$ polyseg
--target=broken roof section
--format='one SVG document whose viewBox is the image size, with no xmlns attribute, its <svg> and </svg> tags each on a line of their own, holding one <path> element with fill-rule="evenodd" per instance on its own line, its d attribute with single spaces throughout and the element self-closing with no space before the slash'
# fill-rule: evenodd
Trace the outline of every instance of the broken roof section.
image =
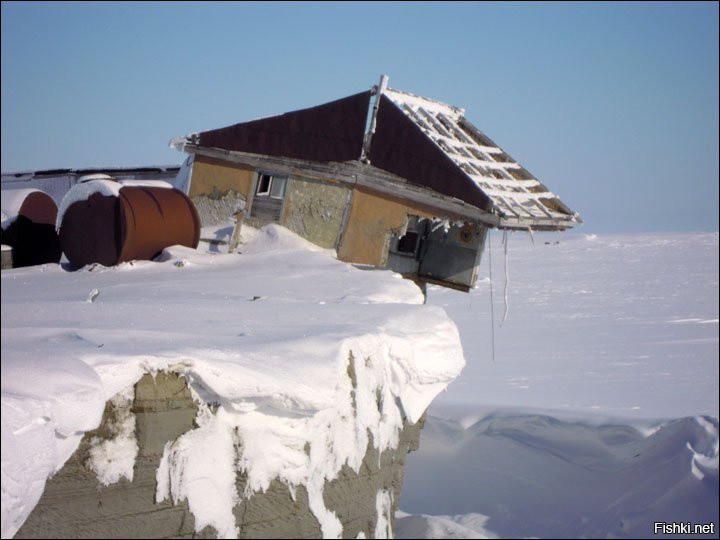
<svg viewBox="0 0 720 540">
<path fill-rule="evenodd" d="M 314 107 L 173 139 L 170 146 L 190 152 L 204 148 L 325 163 L 369 163 L 373 167 L 397 176 L 399 182 L 405 181 L 478 208 L 476 218 L 489 226 L 506 229 L 562 230 L 581 222 L 580 218 L 554 194 L 464 117 L 464 110 L 433 100 L 385 87 L 387 79 L 384 75 L 380 84 L 371 90 Z M 375 95 L 375 105 L 371 106 L 371 95 Z"/>
<path fill-rule="evenodd" d="M 432 100 L 388 88 L 383 95 L 378 115 L 378 134 L 374 135 L 370 156 L 371 162 L 377 165 L 373 160 L 374 144 L 382 133 L 383 115 L 389 116 L 388 111 L 394 107 L 442 151 L 473 185 L 466 183 L 465 193 L 471 193 L 476 190 L 483 194 L 490 203 L 485 209 L 497 214 L 501 218 L 500 225 L 506 228 L 512 228 L 555 223 L 559 229 L 570 227 L 579 219 L 562 201 L 465 118 L 464 110 Z M 384 139 L 382 144 L 393 144 Z M 482 208 L 471 200 L 463 199 Z"/>
</svg>

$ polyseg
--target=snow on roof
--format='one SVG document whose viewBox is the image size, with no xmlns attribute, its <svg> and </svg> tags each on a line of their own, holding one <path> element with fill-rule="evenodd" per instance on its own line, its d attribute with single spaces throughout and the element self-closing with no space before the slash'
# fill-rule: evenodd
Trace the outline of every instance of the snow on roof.
<svg viewBox="0 0 720 540">
<path fill-rule="evenodd" d="M 396 447 L 404 416 L 416 423 L 434 397 L 457 376 L 465 363 L 457 328 L 441 307 L 425 305 L 419 287 L 390 271 L 363 271 L 340 261 L 283 228 L 272 224 L 259 232 L 244 225 L 242 254 L 211 254 L 178 246 L 166 249 L 159 262 L 143 261 L 69 272 L 56 264 L 2 271 L 2 282 L 2 537 L 12 537 L 42 495 L 46 478 L 58 470 L 74 451 L 84 432 L 98 427 L 106 400 L 128 392 L 146 371 L 173 370 L 185 375 L 199 404 L 198 427 L 166 447 L 158 474 L 157 499 L 187 500 L 199 526 L 213 525 L 221 538 L 237 535 L 232 507 L 236 499 L 267 488 L 272 479 L 307 487 L 311 509 L 321 524 L 323 536 L 337 536 L 342 529 L 336 515 L 325 507 L 321 489 L 346 464 L 358 471 L 370 439 L 379 450 Z M 93 459 L 93 470 L 105 484 L 133 474 L 132 433 L 123 433 L 123 449 L 108 463 Z M 247 476 L 247 494 L 233 494 L 238 466 Z M 209 400 L 222 403 L 215 415 L 206 410 Z M 348 374 L 350 353 L 355 359 L 353 381 Z M 243 442 L 239 450 L 232 442 L 238 434 Z"/>
<path fill-rule="evenodd" d="M 580 219 L 550 191 L 532 175 L 467 120 L 462 109 L 420 96 L 388 88 L 383 93 L 409 117 L 474 183 L 492 201 L 495 212 L 502 217 L 501 226 L 531 226 L 535 222 L 541 223 L 548 222 L 565 223 L 566 228 Z"/>
</svg>

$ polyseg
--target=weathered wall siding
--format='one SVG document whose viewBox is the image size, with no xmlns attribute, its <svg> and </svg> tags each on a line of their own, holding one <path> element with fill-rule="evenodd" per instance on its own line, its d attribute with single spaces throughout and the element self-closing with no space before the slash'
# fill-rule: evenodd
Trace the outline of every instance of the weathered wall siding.
<svg viewBox="0 0 720 540">
<path fill-rule="evenodd" d="M 190 192 L 190 197 L 202 194 L 208 195 L 216 191 L 222 192 L 231 189 L 249 197 L 251 187 L 254 176 L 254 169 L 235 164 L 201 156 L 195 156 L 192 172 Z"/>
<path fill-rule="evenodd" d="M 184 379 L 176 375 L 160 373 L 154 378 L 147 374 L 137 383 L 132 409 L 136 416 L 136 434 L 139 450 L 132 483 L 125 480 L 108 487 L 100 486 L 94 474 L 84 466 L 89 456 L 89 441 L 93 437 L 109 438 L 108 426 L 116 413 L 108 403 L 100 428 L 86 434 L 78 450 L 55 476 L 48 481 L 41 500 L 14 538 L 215 538 L 215 530 L 208 526 L 200 533 L 194 533 L 194 519 L 185 501 L 175 506 L 169 502 L 155 503 L 156 473 L 166 442 L 193 428 L 197 410 Z M 370 444 L 358 474 L 345 465 L 336 480 L 326 483 L 324 497 L 326 506 L 337 514 L 344 527 L 343 538 L 355 538 L 361 530 L 367 538 L 373 537 L 376 523 L 376 496 L 380 489 L 392 491 L 394 505 L 399 499 L 406 453 L 417 448 L 423 420 L 414 425 L 406 425 L 401 434 L 399 448 L 379 454 Z M 286 485 L 275 479 L 267 491 L 242 500 L 233 510 L 242 538 L 317 538 L 322 535 L 319 523 L 309 510 L 307 492 L 303 487 L 297 487 L 295 500 Z M 243 493 L 246 477 L 238 474 L 237 491 Z"/>
<path fill-rule="evenodd" d="M 318 182 L 296 177 L 292 177 L 289 181 L 286 196 L 285 205 L 281 222 L 286 227 L 319 246 L 326 248 L 335 248 L 350 190 L 339 185 Z"/>
<path fill-rule="evenodd" d="M 195 205 L 200 216 L 202 226 L 213 226 L 226 222 L 232 218 L 241 203 L 249 200 L 255 173 L 253 169 L 248 169 L 210 158 L 196 156 L 193 165 L 190 192 L 190 197 Z"/>
<path fill-rule="evenodd" d="M 379 196 L 360 189 L 354 189 L 349 219 L 338 249 L 338 258 L 343 261 L 380 266 L 385 266 L 387 261 L 390 238 L 395 234 L 405 225 L 408 214 L 412 214 L 432 218 L 433 214 L 429 210 L 410 206 L 400 201 Z"/>
<path fill-rule="evenodd" d="M 196 195 L 191 198 L 198 212 L 202 227 L 219 225 L 227 222 L 233 218 L 240 207 L 246 207 L 247 200 L 243 194 L 233 190 L 207 195 Z"/>
</svg>

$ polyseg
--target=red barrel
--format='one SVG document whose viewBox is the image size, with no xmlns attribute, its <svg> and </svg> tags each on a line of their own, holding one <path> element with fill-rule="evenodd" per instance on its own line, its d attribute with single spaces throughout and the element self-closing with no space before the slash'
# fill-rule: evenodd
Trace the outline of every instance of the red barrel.
<svg viewBox="0 0 720 540">
<path fill-rule="evenodd" d="M 54 201 L 47 193 L 34 189 L 2 190 L 2 209 L 3 213 L 2 244 L 10 245 L 13 249 L 13 266 L 18 267 L 49 263 L 59 263 L 61 256 L 61 251 L 57 233 L 55 229 L 55 223 L 58 208 Z"/>
<path fill-rule="evenodd" d="M 200 220 L 195 206 L 185 194 L 165 183 L 159 183 L 155 185 L 117 182 L 110 180 L 93 180 L 75 185 L 67 194 L 61 205 L 59 236 L 62 249 L 72 266 L 79 267 L 93 263 L 109 266 L 132 260 L 151 260 L 166 247 L 177 244 L 197 248 L 200 235 Z"/>
</svg>

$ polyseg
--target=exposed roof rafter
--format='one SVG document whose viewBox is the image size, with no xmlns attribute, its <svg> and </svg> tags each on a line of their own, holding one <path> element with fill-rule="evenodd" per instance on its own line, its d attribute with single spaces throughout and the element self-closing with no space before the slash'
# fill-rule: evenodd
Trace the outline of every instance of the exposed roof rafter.
<svg viewBox="0 0 720 540">
<path fill-rule="evenodd" d="M 492 211 L 501 216 L 501 224 L 513 228 L 518 227 L 517 223 L 525 220 L 548 219 L 561 223 L 566 227 L 580 221 L 578 216 L 574 213 L 540 182 L 474 126 L 465 118 L 463 110 L 440 102 L 388 88 L 384 93 L 437 147 L 441 149 L 492 203 Z M 518 171 L 519 175 L 513 175 L 511 171 Z M 543 201 L 552 201 L 550 206 Z M 511 218 L 504 223 L 505 216 Z"/>
</svg>

